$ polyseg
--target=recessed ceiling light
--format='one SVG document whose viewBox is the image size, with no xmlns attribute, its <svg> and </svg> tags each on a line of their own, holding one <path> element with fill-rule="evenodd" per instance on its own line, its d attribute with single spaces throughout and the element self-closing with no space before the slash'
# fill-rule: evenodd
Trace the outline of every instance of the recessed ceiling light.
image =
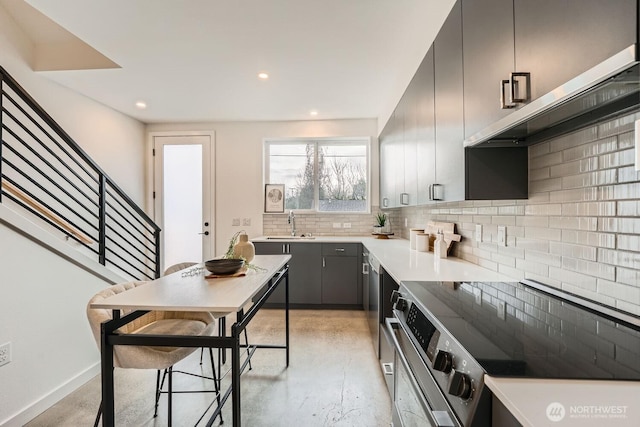
<svg viewBox="0 0 640 427">
<path fill-rule="evenodd" d="M 262 72 L 258 74 L 258 77 L 263 80 L 267 80 L 269 77 L 268 73 Z"/>
<path fill-rule="evenodd" d="M 139 109 L 146 109 L 147 107 L 147 106 L 146 102 L 142 101 L 137 101 L 135 104 L 135 106 Z"/>
<path fill-rule="evenodd" d="M 318 111 L 316 110 L 311 110 L 310 113 L 311 116 L 316 116 L 318 115 Z"/>
</svg>

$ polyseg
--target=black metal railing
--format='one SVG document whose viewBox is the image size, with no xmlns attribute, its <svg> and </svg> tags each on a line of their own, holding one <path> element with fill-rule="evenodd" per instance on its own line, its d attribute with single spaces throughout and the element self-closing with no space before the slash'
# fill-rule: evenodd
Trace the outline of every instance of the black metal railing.
<svg viewBox="0 0 640 427">
<path fill-rule="evenodd" d="M 160 277 L 160 229 L 126 194 L 4 69 L 0 66 L 0 140 L 0 203 L 10 206 L 33 218 L 54 233 L 69 241 L 80 250 L 93 257 L 102 264 L 119 271 L 134 279 L 142 280 Z"/>
</svg>

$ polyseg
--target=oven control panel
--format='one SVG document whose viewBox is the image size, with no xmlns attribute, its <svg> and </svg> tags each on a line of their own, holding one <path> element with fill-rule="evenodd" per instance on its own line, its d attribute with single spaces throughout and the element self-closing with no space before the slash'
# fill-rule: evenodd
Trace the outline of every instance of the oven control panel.
<svg viewBox="0 0 640 427">
<path fill-rule="evenodd" d="M 430 313 L 422 311 L 410 298 L 400 297 L 402 303 L 395 306 L 396 310 L 401 312 L 401 317 L 412 336 L 412 341 L 422 352 L 422 357 L 433 378 L 453 409 L 463 422 L 468 417 L 472 417 L 480 397 L 483 384 L 484 371 L 481 367 L 438 322 Z"/>
</svg>

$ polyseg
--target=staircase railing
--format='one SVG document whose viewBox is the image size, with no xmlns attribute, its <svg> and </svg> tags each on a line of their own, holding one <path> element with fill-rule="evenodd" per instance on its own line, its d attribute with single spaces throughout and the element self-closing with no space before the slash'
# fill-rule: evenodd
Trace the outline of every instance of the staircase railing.
<svg viewBox="0 0 640 427">
<path fill-rule="evenodd" d="M 33 218 L 52 232 L 69 241 L 81 251 L 96 259 L 101 264 L 119 271 L 132 278 L 142 280 L 160 277 L 160 228 L 130 198 L 4 69 L 0 66 L 0 138 L 2 142 L 0 146 L 0 203 L 10 206 Z"/>
</svg>

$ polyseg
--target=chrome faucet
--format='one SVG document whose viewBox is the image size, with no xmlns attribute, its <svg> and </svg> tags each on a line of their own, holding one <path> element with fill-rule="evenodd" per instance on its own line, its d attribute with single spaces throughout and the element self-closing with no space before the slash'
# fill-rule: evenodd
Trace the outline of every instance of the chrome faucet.
<svg viewBox="0 0 640 427">
<path fill-rule="evenodd" d="M 288 222 L 291 226 L 291 236 L 295 236 L 296 235 L 295 220 L 295 216 L 293 212 L 293 210 L 290 210 L 288 217 Z"/>
</svg>

